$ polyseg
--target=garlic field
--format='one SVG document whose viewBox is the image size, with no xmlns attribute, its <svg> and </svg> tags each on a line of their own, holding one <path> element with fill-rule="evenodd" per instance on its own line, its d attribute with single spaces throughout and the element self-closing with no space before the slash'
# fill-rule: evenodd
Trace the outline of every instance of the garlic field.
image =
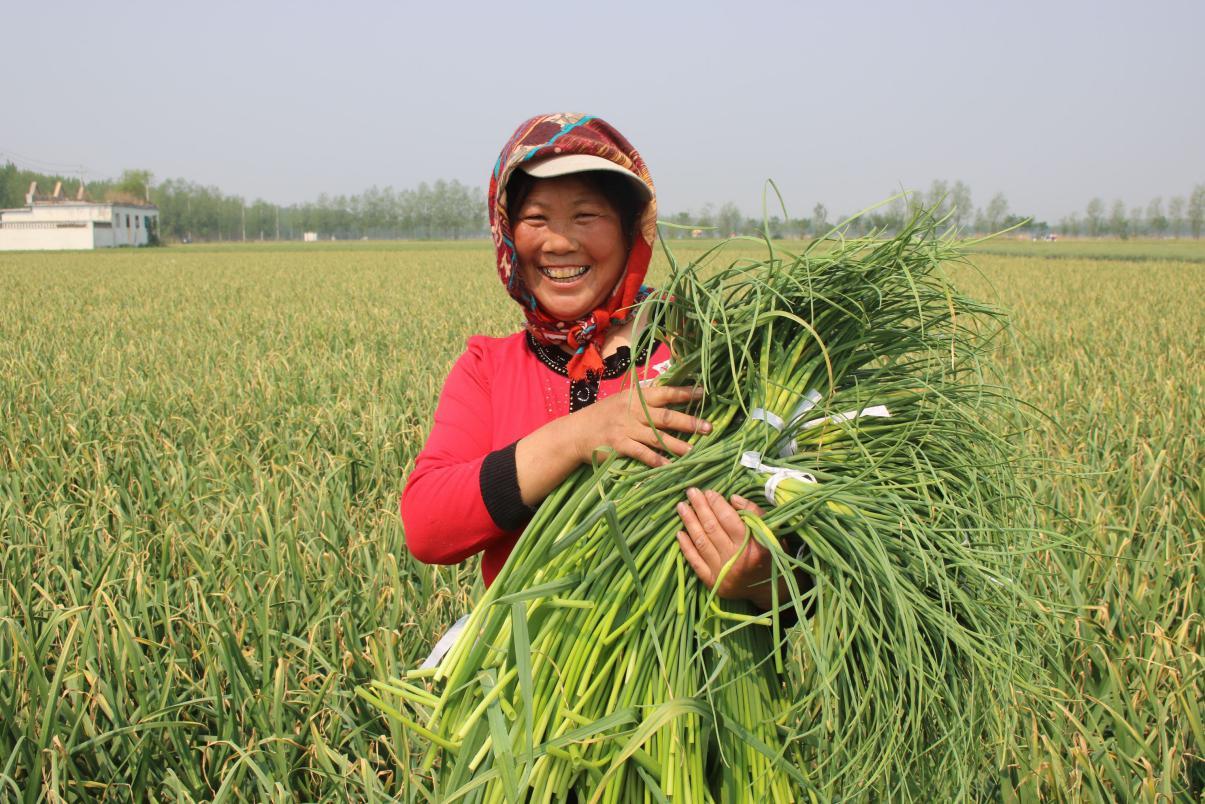
<svg viewBox="0 0 1205 804">
<path fill-rule="evenodd" d="M 444 376 L 470 334 L 514 332 L 522 318 L 497 281 L 489 243 L 265 244 L 0 255 L 0 800 L 423 800 L 429 788 L 414 759 L 426 748 L 355 694 L 358 687 L 418 665 L 437 636 L 481 593 L 477 566 L 427 567 L 408 557 L 397 507 L 403 480 L 424 440 Z M 1046 537 L 1025 582 L 1047 605 L 1049 693 L 998 702 L 1015 716 L 1016 732 L 1005 744 L 985 746 L 999 770 L 979 787 L 983 800 L 1201 800 L 1205 787 L 1205 247 L 1191 240 L 1142 248 L 1098 241 L 1076 250 L 1073 243 L 1013 244 L 948 268 L 961 288 L 1012 311 L 1012 329 L 997 358 L 1002 375 L 1032 411 L 1022 442 Z M 696 242 L 672 243 L 680 261 L 703 252 Z M 747 241 L 728 248 L 725 258 L 759 251 Z M 649 276 L 654 284 L 667 268 L 660 254 Z"/>
</svg>

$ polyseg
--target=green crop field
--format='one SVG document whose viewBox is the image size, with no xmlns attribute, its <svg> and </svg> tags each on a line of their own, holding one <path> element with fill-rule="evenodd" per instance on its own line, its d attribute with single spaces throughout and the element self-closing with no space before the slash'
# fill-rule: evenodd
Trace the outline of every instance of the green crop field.
<svg viewBox="0 0 1205 804">
<path fill-rule="evenodd" d="M 971 250 L 976 253 L 1054 260 L 1090 260 L 1131 262 L 1140 261 L 1165 261 L 1198 263 L 1205 262 L 1205 248 L 1199 240 L 1164 240 L 1144 239 L 1110 240 L 1068 239 L 1053 241 L 1035 241 L 1025 238 L 1000 237 L 973 246 Z"/>
<path fill-rule="evenodd" d="M 428 568 L 409 558 L 396 506 L 404 478 L 424 439 L 444 376 L 470 334 L 513 332 L 520 316 L 499 285 L 487 243 L 334 243 L 0 255 L 0 800 L 353 800 L 420 797 L 412 739 L 354 694 L 358 686 L 417 665 L 434 639 L 480 592 L 477 567 Z M 1000 772 L 981 786 L 987 800 L 1199 800 L 1205 793 L 1205 449 L 1205 246 L 1179 243 L 985 244 L 972 269 L 952 268 L 961 285 L 1012 310 L 1014 329 L 999 358 L 1004 374 L 1036 415 L 1024 439 L 1050 542 L 1027 580 L 1051 608 L 1050 669 L 1058 688 L 1045 698 L 999 702 L 1018 713 L 1013 744 L 993 747 Z M 684 241 L 672 247 L 687 259 L 702 247 Z"/>
</svg>

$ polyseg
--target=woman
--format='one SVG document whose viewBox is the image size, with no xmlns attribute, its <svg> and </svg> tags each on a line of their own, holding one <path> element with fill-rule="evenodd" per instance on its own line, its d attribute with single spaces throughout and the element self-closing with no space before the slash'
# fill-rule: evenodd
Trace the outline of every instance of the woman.
<svg viewBox="0 0 1205 804">
<path fill-rule="evenodd" d="M 630 386 L 631 363 L 642 382 L 658 375 L 670 358 L 665 344 L 632 358 L 634 306 L 649 293 L 643 282 L 651 257 L 657 219 L 654 186 L 641 156 L 622 135 L 599 118 L 575 114 L 538 115 L 523 123 L 506 143 L 491 175 L 489 216 L 501 281 L 526 314 L 526 330 L 504 338 L 471 337 L 444 385 L 430 435 L 407 482 L 401 504 L 407 547 L 420 562 L 453 564 L 481 551 L 484 583 L 492 583 L 538 503 L 598 450 L 613 450 L 653 467 L 690 450 L 682 435 L 709 432 L 710 424 L 677 409 L 701 397 L 701 388 L 651 386 L 643 389 L 643 402 Z M 692 488 L 677 508 L 684 526 L 677 539 L 688 561 L 708 588 L 744 541 L 745 529 L 737 510 L 761 511 L 747 500 Z M 752 540 L 716 591 L 722 598 L 747 598 L 765 610 L 771 605 L 769 553 Z"/>
</svg>

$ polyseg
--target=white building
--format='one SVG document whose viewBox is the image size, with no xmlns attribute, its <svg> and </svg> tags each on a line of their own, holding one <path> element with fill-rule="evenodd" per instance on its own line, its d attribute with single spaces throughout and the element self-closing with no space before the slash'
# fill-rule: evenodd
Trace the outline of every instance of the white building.
<svg viewBox="0 0 1205 804">
<path fill-rule="evenodd" d="M 75 199 L 68 199 L 62 193 L 61 183 L 50 196 L 38 195 L 35 182 L 26 196 L 27 207 L 0 210 L 0 250 L 76 250 L 123 246 L 146 246 L 158 233 L 158 209 L 154 205 L 131 202 L 93 202 L 85 200 L 82 184 Z"/>
</svg>

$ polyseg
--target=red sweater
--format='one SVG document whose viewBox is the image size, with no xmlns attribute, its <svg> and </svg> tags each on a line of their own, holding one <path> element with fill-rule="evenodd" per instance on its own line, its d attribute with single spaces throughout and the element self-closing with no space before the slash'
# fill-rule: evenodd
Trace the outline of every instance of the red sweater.
<svg viewBox="0 0 1205 804">
<path fill-rule="evenodd" d="M 501 338 L 471 336 L 444 384 L 430 434 L 407 481 L 400 503 L 406 544 L 412 555 L 423 563 L 456 564 L 483 550 L 482 575 L 489 586 L 506 560 L 526 522 L 514 474 L 514 443 L 545 424 L 570 412 L 570 381 L 562 366 L 567 356 L 552 347 L 535 348 L 523 332 Z M 597 386 L 597 398 L 602 399 L 628 386 L 626 352 L 607 359 L 607 369 Z M 636 369 L 640 380 L 656 377 L 669 361 L 668 347 L 659 343 L 650 359 Z M 577 385 L 573 391 L 586 395 L 590 389 Z"/>
</svg>

